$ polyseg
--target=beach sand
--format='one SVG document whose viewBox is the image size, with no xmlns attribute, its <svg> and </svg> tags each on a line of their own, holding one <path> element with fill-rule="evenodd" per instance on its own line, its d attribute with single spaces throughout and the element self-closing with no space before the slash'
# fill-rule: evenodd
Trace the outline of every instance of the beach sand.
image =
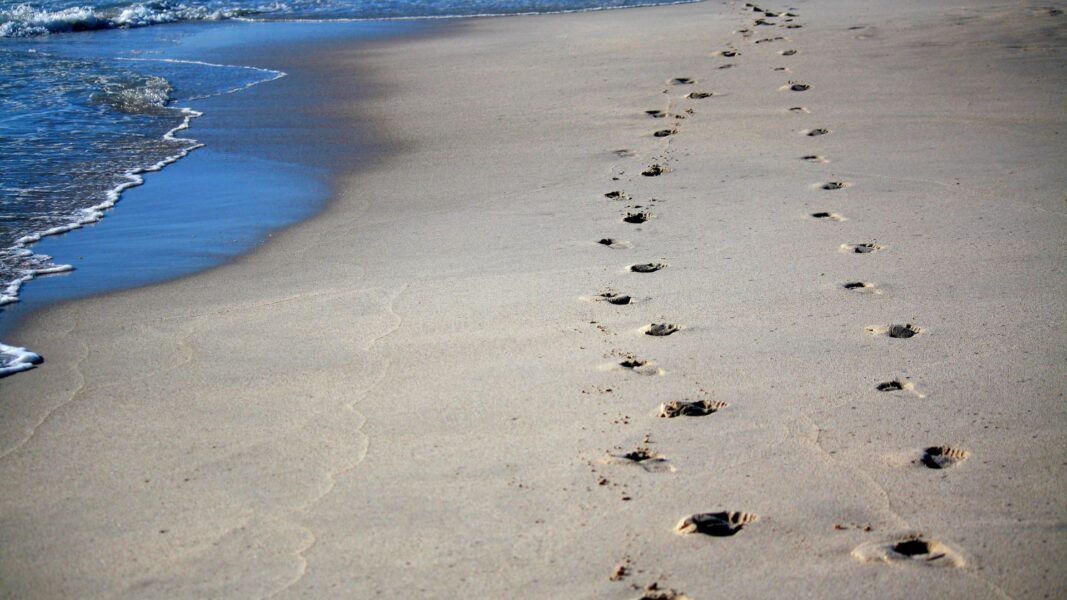
<svg viewBox="0 0 1067 600">
<path fill-rule="evenodd" d="M 979 1 L 964 7 L 910 0 L 883 4 L 832 0 L 790 4 L 794 16 L 767 17 L 740 3 L 713 3 L 564 15 L 466 20 L 445 24 L 433 35 L 291 59 L 338 82 L 321 113 L 339 128 L 372 122 L 392 149 L 343 181 L 328 208 L 232 264 L 171 283 L 70 303 L 38 314 L 10 338 L 46 357 L 40 368 L 4 380 L 0 440 L 0 585 L 3 597 L 676 598 L 1051 598 L 1067 596 L 1064 483 L 1067 130 L 1067 16 L 1039 2 Z M 348 101 L 346 72 L 369 76 L 378 90 Z M 674 418 L 658 417 L 661 404 L 707 401 Z M 630 296 L 615 305 L 600 294 Z"/>
</svg>

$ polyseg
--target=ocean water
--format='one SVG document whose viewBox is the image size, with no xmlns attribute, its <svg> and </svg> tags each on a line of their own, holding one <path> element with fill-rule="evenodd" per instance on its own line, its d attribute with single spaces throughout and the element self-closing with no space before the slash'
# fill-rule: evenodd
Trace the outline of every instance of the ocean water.
<svg viewBox="0 0 1067 600">
<path fill-rule="evenodd" d="M 675 3 L 679 0 L 302 0 L 274 1 L 203 0 L 140 2 L 86 2 L 59 0 L 26 3 L 0 0 L 0 336 L 12 322 L 3 315 L 25 300 L 28 288 L 39 286 L 44 300 L 55 301 L 159 281 L 213 266 L 253 247 L 270 231 L 310 215 L 328 196 L 322 173 L 297 174 L 273 187 L 291 192 L 273 203 L 230 195 L 226 214 L 217 214 L 217 204 L 182 201 L 180 189 L 189 182 L 156 173 L 188 156 L 211 151 L 210 143 L 197 135 L 197 124 L 217 99 L 232 107 L 261 86 L 275 85 L 287 74 L 269 66 L 213 60 L 219 45 L 232 45 L 235 38 L 263 45 L 275 38 L 307 36 L 377 36 L 394 34 L 372 24 L 379 21 L 590 10 Z M 126 241 L 108 254 L 102 233 L 84 230 L 120 212 L 135 190 L 153 177 L 172 186 L 166 190 L 158 184 L 152 197 L 166 196 L 172 204 L 153 206 L 160 216 L 173 204 L 185 204 L 183 213 L 212 211 L 209 219 L 186 218 L 183 228 L 209 227 L 219 239 L 241 240 L 222 249 L 206 249 L 198 260 L 179 260 L 153 235 L 142 235 L 153 215 L 143 215 L 137 227 L 127 227 Z M 256 182 L 255 170 L 274 174 L 287 172 L 288 164 L 257 164 L 252 155 L 227 156 L 235 189 L 242 180 Z M 42 359 L 27 349 L 0 343 L 0 377 L 33 367 Z M 129 268 L 129 253 L 151 253 L 157 260 L 148 267 Z M 48 286 L 45 281 L 61 276 L 81 278 L 79 286 Z M 52 257 L 52 249 L 76 252 L 82 263 Z M 331 28 L 329 24 L 353 22 L 363 27 Z M 173 219 L 157 218 L 159 226 L 173 225 Z M 300 177 L 306 178 L 306 189 L 316 193 L 301 192 Z M 211 33 L 226 31 L 225 43 Z M 244 131 L 255 124 L 241 123 Z"/>
</svg>

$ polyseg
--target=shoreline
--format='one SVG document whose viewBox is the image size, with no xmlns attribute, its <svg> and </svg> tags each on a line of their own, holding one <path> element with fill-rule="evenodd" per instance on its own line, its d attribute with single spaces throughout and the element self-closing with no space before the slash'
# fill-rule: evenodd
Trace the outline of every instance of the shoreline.
<svg viewBox="0 0 1067 600">
<path fill-rule="evenodd" d="M 737 5 L 700 4 L 464 22 L 430 35 L 297 57 L 335 96 L 317 115 L 341 137 L 357 119 L 382 124 L 391 153 L 342 178 L 326 209 L 224 267 L 163 284 L 64 304 L 31 317 L 16 338 L 38 344 L 48 363 L 5 381 L 0 434 L 0 580 L 7 595 L 88 597 L 463 596 L 610 597 L 775 597 L 788 588 L 799 597 L 874 598 L 923 590 L 930 595 L 1015 598 L 1063 595 L 1062 477 L 1064 298 L 1063 142 L 1054 137 L 1067 118 L 1054 90 L 1062 89 L 1062 25 L 1033 6 L 988 2 L 970 10 L 905 1 L 885 9 L 839 0 L 768 20 Z M 701 402 L 706 414 L 668 419 L 671 403 Z M 356 72 L 375 86 L 358 96 Z"/>
</svg>

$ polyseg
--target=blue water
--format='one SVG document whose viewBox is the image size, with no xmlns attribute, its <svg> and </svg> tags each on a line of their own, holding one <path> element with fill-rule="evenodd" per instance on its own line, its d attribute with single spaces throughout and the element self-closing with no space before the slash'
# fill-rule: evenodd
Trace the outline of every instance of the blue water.
<svg viewBox="0 0 1067 600">
<path fill-rule="evenodd" d="M 8 313 L 19 304 L 41 306 L 54 301 L 152 283 L 214 266 L 252 248 L 274 230 L 311 215 L 328 197 L 328 173 L 297 158 L 262 157 L 262 143 L 233 143 L 257 128 L 254 114 L 240 111 L 271 86 L 284 89 L 286 74 L 274 65 L 228 59 L 252 48 L 331 37 L 358 38 L 401 35 L 421 26 L 417 22 L 380 20 L 455 16 L 557 12 L 674 3 L 678 0 L 354 0 L 91 2 L 68 0 L 28 3 L 0 0 L 0 336 L 12 325 Z M 15 365 L 16 350 L 0 343 L 0 377 L 30 366 L 29 358 Z M 51 282 L 76 277 L 78 285 Z M 220 124 L 212 109 L 228 115 Z M 201 167 L 177 169 L 192 160 Z M 199 240 L 190 252 L 190 238 Z"/>
</svg>

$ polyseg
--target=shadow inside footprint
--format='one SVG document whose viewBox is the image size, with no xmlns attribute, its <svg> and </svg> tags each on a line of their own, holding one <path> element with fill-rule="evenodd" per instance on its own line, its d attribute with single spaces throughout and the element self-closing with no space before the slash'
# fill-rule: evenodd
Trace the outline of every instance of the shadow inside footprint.
<svg viewBox="0 0 1067 600">
<path fill-rule="evenodd" d="M 919 328 L 910 324 L 906 324 L 902 325 L 890 325 L 885 334 L 892 338 L 904 339 L 908 339 L 913 337 L 920 332 Z"/>
<path fill-rule="evenodd" d="M 881 250 L 881 246 L 871 243 L 861 243 L 857 244 L 846 244 L 842 245 L 842 249 L 851 253 L 861 254 L 872 253 Z"/>
<path fill-rule="evenodd" d="M 904 385 L 899 381 L 894 380 L 894 381 L 885 382 L 881 383 L 876 386 L 876 390 L 882 392 L 887 392 L 900 391 L 904 389 Z"/>
<path fill-rule="evenodd" d="M 814 128 L 806 132 L 806 135 L 810 137 L 815 137 L 825 135 L 830 133 L 830 130 L 825 128 Z"/>
<path fill-rule="evenodd" d="M 654 132 L 654 137 L 665 137 L 673 135 L 677 133 L 677 129 L 665 129 Z"/>
<path fill-rule="evenodd" d="M 646 110 L 645 113 L 655 118 L 663 118 L 667 116 L 667 113 L 661 110 Z"/>
<path fill-rule="evenodd" d="M 620 149 L 612 151 L 615 156 L 626 158 L 624 157 L 632 157 L 636 156 L 636 152 L 630 149 Z"/>
<path fill-rule="evenodd" d="M 692 99 L 703 99 L 711 97 L 715 94 L 711 92 L 692 92 L 685 97 Z"/>
<path fill-rule="evenodd" d="M 929 540 L 919 534 L 912 534 L 907 536 L 888 541 L 876 541 L 866 542 L 855 548 L 851 553 L 852 558 L 864 563 L 873 562 L 893 563 L 898 562 L 912 562 L 931 567 L 962 567 L 966 563 L 959 554 L 944 544 L 934 540 Z"/>
<path fill-rule="evenodd" d="M 646 170 L 642 172 L 642 175 L 648 177 L 659 176 L 667 171 L 666 167 L 659 164 L 654 164 L 649 166 Z"/>
<path fill-rule="evenodd" d="M 794 49 L 789 49 L 779 52 L 783 56 L 791 56 L 797 54 L 798 51 Z"/>
<path fill-rule="evenodd" d="M 811 213 L 812 218 L 830 221 L 836 221 L 838 222 L 846 220 L 842 215 L 836 213 L 824 212 Z"/>
<path fill-rule="evenodd" d="M 681 520 L 675 527 L 676 532 L 682 534 L 698 533 L 715 537 L 726 537 L 735 535 L 745 526 L 756 521 L 758 518 L 755 514 L 744 512 L 727 511 L 723 512 L 694 514 Z"/>
<path fill-rule="evenodd" d="M 798 92 L 803 92 L 808 90 L 812 87 L 808 84 L 802 83 L 792 83 L 789 88 L 791 91 Z"/>
<path fill-rule="evenodd" d="M 634 224 L 638 224 L 643 223 L 647 221 L 652 218 L 652 214 L 647 212 L 640 212 L 636 213 L 628 213 L 623 219 L 623 221 L 629 223 Z"/>
<path fill-rule="evenodd" d="M 611 191 L 604 194 L 605 198 L 620 200 L 628 200 L 630 199 L 629 195 L 625 192 L 621 191 Z"/>
<path fill-rule="evenodd" d="M 645 335 L 662 337 L 663 336 L 668 336 L 680 330 L 679 327 L 673 324 L 667 323 L 655 324 L 655 323 L 648 326 L 644 332 Z"/>
<path fill-rule="evenodd" d="M 847 290 L 863 290 L 873 288 L 873 284 L 865 282 L 851 282 L 845 283 L 842 287 Z"/>
<path fill-rule="evenodd" d="M 925 448 L 922 460 L 922 464 L 931 469 L 944 469 L 953 467 L 966 460 L 969 455 L 968 451 L 962 449 L 944 446 Z"/>
<path fill-rule="evenodd" d="M 688 85 L 696 82 L 692 78 L 684 77 L 678 77 L 680 78 L 675 78 L 671 80 L 671 85 Z"/>
<path fill-rule="evenodd" d="M 651 273 L 659 270 L 665 267 L 666 265 L 662 263 L 646 263 L 642 264 L 637 264 L 630 266 L 629 271 L 637 273 Z"/>
<path fill-rule="evenodd" d="M 831 181 L 833 182 L 828 182 L 822 185 L 820 189 L 827 190 L 838 190 L 843 188 L 847 185 L 843 182 L 837 181 Z"/>
<path fill-rule="evenodd" d="M 701 401 L 671 401 L 661 404 L 658 411 L 657 416 L 662 418 L 691 417 L 706 416 L 714 413 L 727 407 L 728 403 L 717 401 L 699 400 Z"/>
</svg>

